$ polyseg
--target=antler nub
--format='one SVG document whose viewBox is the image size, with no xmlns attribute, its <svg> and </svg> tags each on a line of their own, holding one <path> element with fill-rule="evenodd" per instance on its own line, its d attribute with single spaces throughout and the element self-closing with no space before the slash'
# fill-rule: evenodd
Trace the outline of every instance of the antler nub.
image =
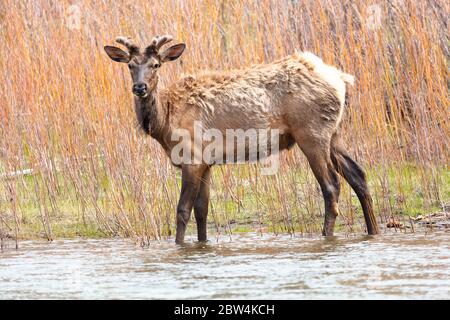
<svg viewBox="0 0 450 320">
<path fill-rule="evenodd" d="M 162 36 L 157 36 L 152 39 L 151 44 L 147 47 L 146 52 L 151 53 L 157 53 L 160 48 L 165 44 L 173 40 L 173 37 L 169 35 L 164 35 Z"/>
<path fill-rule="evenodd" d="M 120 36 L 116 38 L 116 42 L 125 46 L 129 51 L 130 55 L 135 55 L 139 54 L 139 47 L 128 37 Z"/>
<path fill-rule="evenodd" d="M 160 49 L 163 45 L 173 40 L 173 37 L 169 35 L 162 35 L 164 36 L 159 36 L 155 37 L 152 41 L 152 45 L 154 45 L 156 49 Z"/>
</svg>

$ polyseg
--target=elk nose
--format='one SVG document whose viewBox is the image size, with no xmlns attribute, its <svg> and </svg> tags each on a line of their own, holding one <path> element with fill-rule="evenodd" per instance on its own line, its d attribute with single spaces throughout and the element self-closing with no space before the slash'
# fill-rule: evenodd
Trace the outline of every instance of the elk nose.
<svg viewBox="0 0 450 320">
<path fill-rule="evenodd" d="M 141 83 L 136 83 L 134 84 L 132 89 L 134 94 L 138 96 L 142 96 L 146 95 L 147 91 L 147 85 L 143 82 L 139 82 Z"/>
</svg>

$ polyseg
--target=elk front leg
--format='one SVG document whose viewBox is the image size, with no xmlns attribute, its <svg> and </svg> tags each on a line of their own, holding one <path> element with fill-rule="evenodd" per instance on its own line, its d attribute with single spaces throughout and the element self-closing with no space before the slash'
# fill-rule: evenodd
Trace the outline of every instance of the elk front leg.
<svg viewBox="0 0 450 320">
<path fill-rule="evenodd" d="M 197 225 L 198 241 L 207 241 L 207 219 L 209 203 L 210 195 L 210 167 L 205 169 L 201 181 L 200 188 L 194 203 L 194 213 Z"/>
<path fill-rule="evenodd" d="M 195 165 L 183 165 L 182 170 L 182 184 L 180 197 L 179 202 L 177 208 L 177 219 L 176 242 L 177 244 L 183 243 L 187 224 L 190 218 L 191 212 L 196 198 L 200 188 L 201 180 L 203 174 L 205 170 L 205 166 Z"/>
</svg>

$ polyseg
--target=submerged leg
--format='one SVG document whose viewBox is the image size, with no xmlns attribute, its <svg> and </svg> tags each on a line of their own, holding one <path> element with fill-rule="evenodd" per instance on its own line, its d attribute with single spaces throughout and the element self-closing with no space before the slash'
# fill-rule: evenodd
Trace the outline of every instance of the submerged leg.
<svg viewBox="0 0 450 320">
<path fill-rule="evenodd" d="M 181 192 L 177 209 L 177 222 L 176 239 L 176 243 L 183 243 L 185 234 L 187 224 L 190 218 L 191 212 L 196 198 L 200 188 L 201 183 L 201 179 L 205 170 L 205 166 L 197 165 L 183 165 L 182 170 L 182 183 Z"/>
<path fill-rule="evenodd" d="M 210 180 L 211 172 L 210 167 L 205 169 L 201 181 L 200 188 L 194 203 L 194 213 L 197 225 L 198 241 L 207 241 L 207 219 L 209 203 L 210 195 Z"/>
<path fill-rule="evenodd" d="M 334 136 L 331 145 L 331 158 L 336 169 L 345 179 L 350 185 L 355 192 L 361 204 L 364 216 L 368 234 L 373 235 L 379 233 L 379 230 L 373 209 L 373 202 L 368 188 L 365 174 L 363 170 L 350 156 L 344 147 L 338 136 Z"/>
<path fill-rule="evenodd" d="M 303 141 L 299 145 L 306 156 L 313 172 L 321 188 L 325 205 L 325 219 L 322 234 L 325 236 L 331 236 L 333 235 L 336 218 L 339 212 L 338 205 L 338 201 L 340 190 L 340 185 L 337 172 L 335 170 L 330 158 L 329 147 L 329 142 L 319 140 Z"/>
</svg>

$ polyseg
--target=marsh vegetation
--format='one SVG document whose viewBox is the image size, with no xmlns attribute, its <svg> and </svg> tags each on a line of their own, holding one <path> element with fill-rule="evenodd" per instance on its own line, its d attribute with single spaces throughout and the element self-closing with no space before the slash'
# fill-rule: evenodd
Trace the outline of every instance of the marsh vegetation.
<svg viewBox="0 0 450 320">
<path fill-rule="evenodd" d="M 232 69 L 275 60 L 299 50 L 309 50 L 356 77 L 355 86 L 349 90 L 349 101 L 343 126 L 343 138 L 352 154 L 367 170 L 378 219 L 384 223 L 393 217 L 409 227 L 409 217 L 430 212 L 447 210 L 450 202 L 449 144 L 448 45 L 448 3 L 442 0 L 373 2 L 357 0 L 345 3 L 334 1 L 163 1 L 78 2 L 41 0 L 21 2 L 6 0 L 0 4 L 0 145 L 0 237 L 53 239 L 64 237 L 132 237 L 144 243 L 172 235 L 181 178 L 156 143 L 137 130 L 127 70 L 110 63 L 103 51 L 103 45 L 111 43 L 116 35 L 125 34 L 147 44 L 154 35 L 168 33 L 188 45 L 181 61 L 165 67 L 160 76 L 161 87 L 184 74 L 193 74 L 206 69 Z M 282 155 L 280 173 L 274 176 L 261 176 L 257 165 L 222 166 L 214 169 L 209 227 L 221 234 L 240 231 L 311 234 L 320 232 L 323 219 L 323 203 L 318 186 L 301 152 L 295 149 Z M 337 232 L 356 233 L 365 231 L 356 197 L 343 183 Z"/>
</svg>

